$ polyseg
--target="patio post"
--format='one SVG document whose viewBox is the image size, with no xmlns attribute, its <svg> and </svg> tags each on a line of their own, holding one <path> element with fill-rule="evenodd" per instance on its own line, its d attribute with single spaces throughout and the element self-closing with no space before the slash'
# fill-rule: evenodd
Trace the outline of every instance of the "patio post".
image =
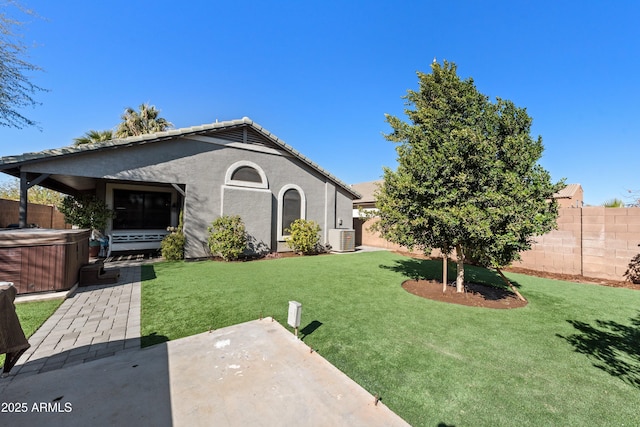
<svg viewBox="0 0 640 427">
<path fill-rule="evenodd" d="M 27 173 L 20 170 L 20 194 L 19 217 L 19 228 L 27 228 L 27 220 L 28 198 L 28 186 Z"/>
</svg>

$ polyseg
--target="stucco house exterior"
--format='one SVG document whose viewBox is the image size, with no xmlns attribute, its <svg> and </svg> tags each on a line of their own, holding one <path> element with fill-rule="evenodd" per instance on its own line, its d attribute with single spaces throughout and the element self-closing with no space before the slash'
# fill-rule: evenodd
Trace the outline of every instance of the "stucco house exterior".
<svg viewBox="0 0 640 427">
<path fill-rule="evenodd" d="M 95 194 L 117 213 L 106 229 L 106 234 L 115 236 L 119 249 L 158 246 L 168 226 L 176 226 L 182 210 L 186 237 L 185 258 L 208 257 L 207 227 L 220 215 L 240 215 L 245 223 L 252 248 L 255 252 L 286 251 L 285 230 L 294 219 L 301 218 L 315 221 L 320 225 L 323 242 L 328 242 L 330 230 L 338 228 L 351 228 L 352 204 L 360 195 L 350 187 L 259 125 L 245 118 L 91 144 L 61 148 L 0 158 L 0 171 L 19 178 L 26 211 L 26 189 L 35 183 L 71 195 L 86 193 Z"/>
<path fill-rule="evenodd" d="M 580 184 L 568 184 L 562 189 L 556 193 L 553 194 L 553 198 L 557 201 L 559 207 L 562 208 L 582 208 L 584 205 L 584 194 L 583 189 Z"/>
</svg>

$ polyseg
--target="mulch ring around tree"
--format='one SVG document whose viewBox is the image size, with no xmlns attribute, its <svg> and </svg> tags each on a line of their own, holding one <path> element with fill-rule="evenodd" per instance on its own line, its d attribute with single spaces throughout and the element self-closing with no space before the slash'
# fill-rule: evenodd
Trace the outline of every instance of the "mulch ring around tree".
<svg viewBox="0 0 640 427">
<path fill-rule="evenodd" d="M 401 284 L 404 290 L 413 294 L 425 298 L 438 301 L 468 306 L 501 309 L 519 308 L 527 305 L 527 301 L 522 301 L 512 292 L 508 290 L 474 283 L 464 283 L 465 292 L 461 293 L 456 292 L 455 282 L 453 285 L 449 284 L 445 293 L 442 292 L 442 282 L 431 280 L 407 280 Z"/>
</svg>

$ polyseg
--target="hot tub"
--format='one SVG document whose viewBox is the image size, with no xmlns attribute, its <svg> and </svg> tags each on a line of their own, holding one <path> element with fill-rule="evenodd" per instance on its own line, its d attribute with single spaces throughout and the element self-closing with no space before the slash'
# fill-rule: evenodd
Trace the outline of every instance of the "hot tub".
<svg viewBox="0 0 640 427">
<path fill-rule="evenodd" d="M 0 230 L 0 281 L 6 281 L 13 282 L 19 294 L 53 291 L 69 290 L 77 283 L 80 267 L 88 263 L 90 230 L 59 230 L 26 228 L 24 229 L 8 229 Z"/>
</svg>

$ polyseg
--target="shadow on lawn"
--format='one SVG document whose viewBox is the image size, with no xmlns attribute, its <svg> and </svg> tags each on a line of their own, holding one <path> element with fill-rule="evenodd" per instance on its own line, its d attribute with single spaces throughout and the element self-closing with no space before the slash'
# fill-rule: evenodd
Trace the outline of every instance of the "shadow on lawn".
<svg viewBox="0 0 640 427">
<path fill-rule="evenodd" d="M 324 324 L 318 320 L 314 320 L 308 324 L 298 332 L 300 332 L 300 340 L 303 341 L 307 336 L 311 334 L 321 326 Z"/>
<path fill-rule="evenodd" d="M 151 346 L 169 341 L 169 337 L 162 335 L 158 335 L 157 332 L 153 332 L 153 333 L 146 335 L 141 336 L 141 348 L 143 348 Z"/>
<path fill-rule="evenodd" d="M 431 280 L 442 281 L 442 260 L 437 260 L 409 258 L 404 258 L 399 260 L 395 260 L 394 265 L 379 265 L 380 268 L 386 269 L 400 273 L 409 279 L 418 280 Z M 493 287 L 506 288 L 507 286 L 500 276 L 494 271 L 484 268 L 465 264 L 465 282 L 485 285 Z M 455 262 L 449 261 L 448 266 L 448 281 L 455 280 L 456 274 L 456 266 Z M 512 279 L 511 282 L 517 289 L 522 286 Z"/>
<path fill-rule="evenodd" d="M 595 325 L 573 320 L 566 320 L 580 332 L 569 336 L 556 335 L 564 339 L 574 347 L 576 352 L 584 354 L 595 361 L 593 365 L 635 387 L 640 389 L 640 312 L 636 317 L 630 319 L 632 325 L 626 325 L 611 321 L 596 320 Z"/>
<path fill-rule="evenodd" d="M 141 281 L 143 281 L 152 280 L 156 278 L 155 270 L 153 266 L 153 265 L 146 264 L 141 266 Z"/>
</svg>

